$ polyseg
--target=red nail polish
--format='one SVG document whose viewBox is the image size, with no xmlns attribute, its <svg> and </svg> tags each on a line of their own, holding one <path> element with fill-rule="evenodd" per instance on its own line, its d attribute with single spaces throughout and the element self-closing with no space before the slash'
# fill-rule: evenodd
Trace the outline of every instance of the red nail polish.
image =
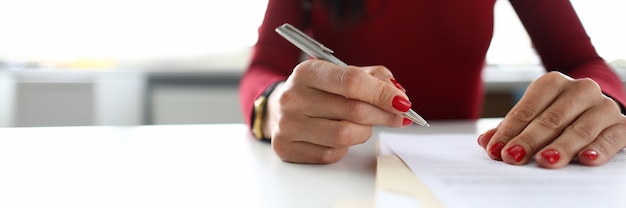
<svg viewBox="0 0 626 208">
<path fill-rule="evenodd" d="M 540 154 L 542 158 L 548 162 L 548 163 L 553 164 L 557 163 L 560 159 L 560 155 L 559 151 L 558 151 L 554 149 L 550 149 L 545 151 L 544 151 Z"/>
<path fill-rule="evenodd" d="M 403 126 L 409 126 L 413 124 L 413 121 L 409 120 L 411 119 L 405 118 L 404 118 L 403 122 Z"/>
<path fill-rule="evenodd" d="M 513 158 L 516 162 L 520 162 L 525 156 L 526 152 L 524 148 L 523 147 L 519 145 L 516 145 L 506 150 L 505 153 Z"/>
<path fill-rule="evenodd" d="M 411 102 L 407 100 L 407 99 L 403 97 L 398 95 L 399 96 L 395 96 L 392 101 L 392 106 L 396 109 L 403 112 L 407 112 L 410 108 L 411 106 Z"/>
<path fill-rule="evenodd" d="M 591 150 L 587 150 L 585 151 L 581 154 L 581 155 L 588 159 L 592 161 L 597 159 L 599 155 L 597 151 Z"/>
<path fill-rule="evenodd" d="M 395 86 L 397 88 L 405 92 L 406 92 L 405 87 L 404 89 L 400 83 L 399 85 L 399 81 L 398 83 L 394 78 L 390 78 L 390 80 Z"/>
<path fill-rule="evenodd" d="M 502 150 L 505 145 L 505 144 L 501 142 L 497 142 L 499 143 L 494 144 L 489 151 L 489 155 L 490 154 L 496 157 L 497 160 L 502 160 L 501 153 Z"/>
</svg>

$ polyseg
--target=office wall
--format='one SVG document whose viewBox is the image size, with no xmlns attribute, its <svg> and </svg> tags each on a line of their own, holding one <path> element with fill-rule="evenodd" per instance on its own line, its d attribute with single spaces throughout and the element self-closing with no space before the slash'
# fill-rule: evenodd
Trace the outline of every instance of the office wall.
<svg viewBox="0 0 626 208">
<path fill-rule="evenodd" d="M 14 83 L 10 73 L 5 73 L 7 72 L 0 71 L 0 127 L 9 126 L 13 126 L 13 116 L 14 94 L 15 90 L 14 89 Z"/>
</svg>

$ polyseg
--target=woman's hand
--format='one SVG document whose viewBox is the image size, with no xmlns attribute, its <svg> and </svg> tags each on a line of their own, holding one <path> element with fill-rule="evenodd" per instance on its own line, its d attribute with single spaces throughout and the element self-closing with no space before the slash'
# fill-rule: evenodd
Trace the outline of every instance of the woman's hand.
<svg viewBox="0 0 626 208">
<path fill-rule="evenodd" d="M 521 100 L 516 104 L 497 127 L 486 132 L 479 137 L 478 141 L 492 159 L 501 160 L 510 164 L 525 164 L 534 158 L 538 165 L 545 168 L 560 168 L 569 164 L 572 160 L 577 159 L 579 163 L 592 166 L 604 164 L 618 152 L 626 146 L 626 117 L 622 114 L 616 102 L 602 93 L 599 86 L 590 79 L 573 79 L 557 72 L 550 72 L 530 84 Z"/>
<path fill-rule="evenodd" d="M 286 82 L 279 84 L 269 98 L 267 109 L 263 124 L 265 137 L 272 138 L 272 148 L 283 161 L 302 163 L 332 163 L 337 161 L 345 155 L 350 146 L 365 142 L 372 135 L 372 125 L 383 125 L 391 127 L 401 127 L 411 125 L 411 121 L 400 114 L 408 111 L 411 105 L 403 89 L 394 79 L 390 71 L 382 66 L 368 67 L 341 67 L 325 61 L 315 60 L 309 60 L 297 65 Z"/>
</svg>

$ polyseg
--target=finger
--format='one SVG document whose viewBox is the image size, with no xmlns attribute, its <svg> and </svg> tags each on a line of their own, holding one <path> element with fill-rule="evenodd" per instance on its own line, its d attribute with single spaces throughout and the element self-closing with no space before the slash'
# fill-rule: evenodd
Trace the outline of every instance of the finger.
<svg viewBox="0 0 626 208">
<path fill-rule="evenodd" d="M 311 94 L 304 99 L 308 99 L 307 105 L 303 113 L 307 116 L 313 118 L 322 118 L 334 120 L 344 120 L 363 125 L 383 125 L 391 127 L 403 127 L 404 116 L 388 112 L 368 103 L 358 100 L 345 98 L 345 97 L 333 94 L 317 91 L 317 93 L 309 93 Z"/>
<path fill-rule="evenodd" d="M 354 145 L 363 143 L 372 136 L 372 126 L 361 125 L 347 121 L 337 121 L 325 119 L 313 118 L 308 118 L 306 121 L 306 128 L 301 129 L 297 137 L 292 138 L 292 140 L 317 144 L 318 145 L 336 148 L 346 148 Z M 304 123 L 303 121 L 298 123 Z"/>
<path fill-rule="evenodd" d="M 497 128 L 493 128 L 480 135 L 479 136 L 477 140 L 478 144 L 484 149 L 486 149 L 487 146 L 489 141 L 490 141 L 493 136 L 493 135 L 497 130 Z"/>
<path fill-rule="evenodd" d="M 501 123 L 500 123 L 494 128 L 490 129 L 479 135 L 477 143 L 484 149 L 487 150 L 488 145 L 491 140 L 498 129 L 500 127 Z M 500 151 L 498 151 L 494 152 L 494 150 L 490 149 L 488 151 L 490 157 L 495 160 L 501 160 L 500 153 Z M 495 149 L 495 146 L 491 147 Z M 492 151 L 494 154 L 491 154 Z M 500 146 L 503 147 L 503 146 L 504 145 Z"/>
<path fill-rule="evenodd" d="M 360 69 L 376 78 L 377 78 L 382 81 L 388 81 L 393 78 L 393 75 L 390 70 L 383 66 L 377 65 L 379 66 L 368 66 L 360 67 Z"/>
<path fill-rule="evenodd" d="M 393 86 L 402 91 L 406 93 L 406 89 L 393 77 L 393 75 L 390 70 L 383 66 L 368 66 L 364 67 L 360 67 L 369 74 L 377 78 L 382 81 L 386 82 L 390 82 Z"/>
<path fill-rule="evenodd" d="M 333 148 L 310 143 L 306 142 L 276 142 L 272 141 L 272 147 L 277 154 L 283 161 L 297 163 L 325 164 L 333 163 L 341 159 L 347 152 L 349 148 Z"/>
<path fill-rule="evenodd" d="M 272 135 L 272 139 L 285 139 L 291 141 L 295 141 L 306 142 L 328 147 L 339 148 L 345 148 L 353 145 L 360 144 L 366 141 L 372 136 L 372 126 L 361 125 L 347 121 L 339 121 L 317 118 L 301 118 L 299 119 L 281 119 L 278 124 L 279 128 L 275 128 L 274 132 L 277 134 Z M 294 129 L 298 129 L 298 132 L 290 132 Z"/>
<path fill-rule="evenodd" d="M 538 126 L 527 128 L 529 124 L 535 120 L 541 114 L 543 123 L 550 123 L 554 119 L 561 119 L 563 112 L 563 105 L 572 105 L 572 102 L 560 102 L 561 108 L 553 108 L 547 113 L 540 114 L 554 102 L 564 90 L 568 80 L 561 73 L 548 73 L 530 84 L 526 92 L 520 100 L 503 119 L 493 137 L 489 142 L 487 149 L 493 150 L 502 148 L 504 150 L 500 155 L 505 162 L 512 163 L 524 163 L 527 153 L 528 148 L 537 146 L 535 137 L 543 137 L 544 132 L 532 130 Z M 508 144 L 514 138 L 518 139 L 516 144 Z M 512 157 L 504 157 L 506 152 L 512 154 Z M 526 131 L 523 135 L 522 132 L 525 128 L 532 131 Z M 497 153 L 489 156 L 497 158 Z"/>
<path fill-rule="evenodd" d="M 577 156 L 578 160 L 581 164 L 592 166 L 602 165 L 609 161 L 613 156 L 626 147 L 626 121 L 624 121 L 626 118 L 622 118 L 620 123 L 614 125 L 606 129 L 590 144 L 578 152 Z"/>
<path fill-rule="evenodd" d="M 481 147 L 486 150 L 488 155 L 491 159 L 501 161 L 502 159 L 501 153 L 505 145 L 505 143 L 501 142 L 499 142 L 491 146 L 487 150 L 487 145 L 497 130 L 497 128 L 495 128 L 488 131 L 480 136 L 479 137 L 478 142 Z"/>
<path fill-rule="evenodd" d="M 306 61 L 298 65 L 294 70 L 293 75 L 308 87 L 340 95 L 349 98 L 363 101 L 375 105 L 384 110 L 398 114 L 408 111 L 411 105 L 403 91 L 397 88 L 388 81 L 384 81 L 376 77 L 357 67 L 341 67 L 328 62 L 315 60 Z"/>
<path fill-rule="evenodd" d="M 285 119 L 281 119 L 279 124 L 280 128 L 275 128 L 272 143 L 273 149 L 282 160 L 290 162 L 305 163 L 331 163 L 337 161 L 343 157 L 350 146 L 362 143 L 371 137 L 372 128 L 368 126 L 363 126 L 344 121 L 331 121 L 323 119 L 307 118 L 306 121 Z M 303 122 L 306 127 L 301 129 Z M 295 128 L 300 128 L 294 133 Z M 294 123 L 299 123 L 295 127 Z"/>
<path fill-rule="evenodd" d="M 583 148 L 598 139 L 603 139 L 597 136 L 605 129 L 619 122 L 622 117 L 619 113 L 619 109 L 611 99 L 607 98 L 599 106 L 590 109 L 582 114 L 557 137 L 554 141 L 543 148 L 534 156 L 539 166 L 546 168 L 560 168 L 566 166 L 579 152 Z M 607 115 L 607 112 L 611 113 L 613 115 Z"/>
</svg>

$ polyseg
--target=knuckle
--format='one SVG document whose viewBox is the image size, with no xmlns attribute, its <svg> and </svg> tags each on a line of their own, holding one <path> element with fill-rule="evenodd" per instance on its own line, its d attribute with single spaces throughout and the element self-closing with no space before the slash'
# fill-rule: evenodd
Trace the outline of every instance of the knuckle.
<svg viewBox="0 0 626 208">
<path fill-rule="evenodd" d="M 589 78 L 582 78 L 574 81 L 573 85 L 568 89 L 574 93 L 580 95 L 586 95 L 586 99 L 590 100 L 588 101 L 596 102 L 600 100 L 602 94 L 601 90 L 599 86 L 596 82 Z"/>
<path fill-rule="evenodd" d="M 385 67 L 381 65 L 376 65 L 367 68 L 368 73 L 373 75 L 378 74 L 383 74 L 389 76 L 391 76 L 391 72 Z"/>
<path fill-rule="evenodd" d="M 573 80 L 562 73 L 557 71 L 551 71 L 542 76 L 530 85 L 548 86 L 552 86 L 556 87 L 561 86 L 565 86 L 567 82 Z"/>
<path fill-rule="evenodd" d="M 563 122 L 563 118 L 559 113 L 551 111 L 548 111 L 543 114 L 537 119 L 537 123 L 547 128 L 551 129 L 555 129 L 559 128 L 562 124 Z"/>
<path fill-rule="evenodd" d="M 585 91 L 587 90 L 591 90 L 595 92 L 598 91 L 598 92 L 600 91 L 600 87 L 599 86 L 596 82 L 589 78 L 582 78 L 577 80 L 575 86 L 580 89 Z"/>
<path fill-rule="evenodd" d="M 526 147 L 530 148 L 530 152 L 535 152 L 536 146 L 537 148 L 538 143 L 535 139 L 526 134 L 521 134 L 516 138 L 516 142 L 521 145 Z"/>
<path fill-rule="evenodd" d="M 389 101 L 393 99 L 392 97 L 395 96 L 396 96 L 390 89 L 385 86 L 382 86 L 375 88 L 380 90 L 379 91 L 374 93 L 373 95 L 377 96 L 374 99 L 376 100 L 370 101 L 373 103 L 380 106 L 383 106 L 387 104 L 387 102 L 392 103 Z M 393 96 L 391 97 L 388 96 L 391 95 Z"/>
<path fill-rule="evenodd" d="M 278 102 L 280 105 L 280 111 L 285 112 L 290 112 L 294 110 L 292 108 L 296 107 L 298 105 L 291 105 L 289 104 L 293 104 L 296 99 L 294 94 L 287 91 L 284 92 L 286 93 L 281 94 L 278 98 Z"/>
<path fill-rule="evenodd" d="M 272 139 L 271 146 L 274 151 L 282 160 L 286 160 L 288 158 L 287 149 L 288 151 L 287 143 L 283 142 L 281 138 L 277 136 Z"/>
<path fill-rule="evenodd" d="M 601 142 L 602 140 L 605 145 L 600 145 L 602 146 L 609 147 L 613 147 L 617 148 L 622 147 L 618 144 L 621 143 L 618 141 L 619 135 L 613 131 L 607 131 L 600 135 Z"/>
<path fill-rule="evenodd" d="M 370 93 L 370 95 L 375 96 L 370 98 L 373 99 L 367 102 L 372 103 L 378 106 L 383 106 L 388 105 L 395 95 L 396 96 L 400 96 L 400 94 L 398 94 L 398 89 L 393 86 L 389 85 L 384 82 L 377 82 L 377 86 L 373 89 L 376 91 Z"/>
<path fill-rule="evenodd" d="M 362 74 L 363 74 L 360 70 L 349 68 L 347 69 L 342 71 L 341 75 L 339 78 L 340 87 L 345 90 L 346 96 L 349 98 L 353 98 L 359 92 L 362 81 Z"/>
<path fill-rule="evenodd" d="M 349 99 L 346 104 L 345 108 L 345 112 L 348 114 L 351 119 L 359 121 L 361 120 L 365 120 L 368 116 L 370 112 L 369 111 L 366 104 L 360 101 L 352 99 Z"/>
<path fill-rule="evenodd" d="M 294 89 L 286 89 L 285 91 L 278 96 L 278 101 L 281 105 L 283 104 L 290 103 L 298 99 L 295 98 L 296 93 Z"/>
<path fill-rule="evenodd" d="M 562 79 L 563 81 L 565 77 L 561 72 L 555 71 L 551 71 L 547 73 L 543 76 L 537 81 L 541 81 L 549 83 L 561 83 Z"/>
<path fill-rule="evenodd" d="M 551 71 L 547 73 L 546 74 L 545 78 L 546 77 L 550 79 L 556 79 L 563 76 L 561 74 L 563 73 L 556 71 Z"/>
<path fill-rule="evenodd" d="M 281 136 L 286 133 L 287 129 L 291 129 L 293 122 L 282 115 L 281 114 L 278 120 L 277 118 L 277 121 L 274 126 L 272 132 L 276 135 L 272 135 L 272 139 L 273 138 Z"/>
<path fill-rule="evenodd" d="M 519 106 L 513 111 L 511 113 L 512 118 L 518 120 L 516 121 L 525 122 L 530 122 L 535 116 L 537 114 L 533 107 L 529 105 L 522 105 L 520 106 Z"/>
<path fill-rule="evenodd" d="M 513 129 L 509 127 L 503 126 L 497 130 L 496 134 L 494 134 L 494 137 L 497 137 L 506 138 L 503 140 L 507 141 L 515 137 L 519 133 Z"/>
<path fill-rule="evenodd" d="M 360 136 L 363 136 L 361 140 L 360 138 L 358 141 L 358 145 L 359 144 L 365 143 L 369 138 L 371 138 L 373 130 L 373 128 L 371 127 L 366 128 L 362 133 L 364 134 Z"/>
<path fill-rule="evenodd" d="M 345 150 L 341 149 L 336 149 L 328 148 L 322 150 L 318 152 L 316 160 L 318 164 L 319 163 L 324 164 L 328 164 L 333 163 L 339 160 L 345 154 Z"/>
<path fill-rule="evenodd" d="M 347 123 L 348 122 L 338 122 L 340 123 L 335 126 L 337 127 L 332 130 L 331 137 L 333 142 L 336 147 L 347 147 L 351 145 L 352 135 L 352 130 Z"/>
<path fill-rule="evenodd" d="M 606 96 L 603 96 L 603 101 L 601 102 L 600 107 L 607 109 L 610 109 L 617 112 L 621 112 L 620 107 L 618 103 L 612 99 Z"/>
<path fill-rule="evenodd" d="M 292 73 L 292 76 L 297 79 L 299 77 L 306 77 L 306 74 L 309 74 L 314 67 L 315 64 L 314 63 L 316 62 L 309 60 L 305 61 L 304 61 L 295 66 Z"/>
<path fill-rule="evenodd" d="M 597 138 L 595 142 L 596 143 L 595 148 L 598 152 L 603 153 L 607 153 L 624 148 L 626 144 L 623 143 L 626 142 L 623 138 L 626 137 L 626 124 L 622 123 L 616 125 L 602 132 Z"/>
<path fill-rule="evenodd" d="M 579 136 L 579 138 L 583 140 L 584 141 L 590 142 L 590 141 L 594 140 L 594 132 L 592 127 L 584 123 L 578 122 L 580 123 L 576 123 L 569 127 L 570 130 L 574 133 Z"/>
</svg>

